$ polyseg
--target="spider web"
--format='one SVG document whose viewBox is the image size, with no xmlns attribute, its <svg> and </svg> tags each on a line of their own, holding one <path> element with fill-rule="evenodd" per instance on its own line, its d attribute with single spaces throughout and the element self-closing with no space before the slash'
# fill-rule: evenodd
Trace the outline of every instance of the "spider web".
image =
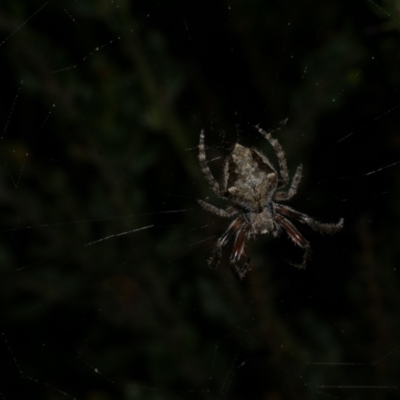
<svg viewBox="0 0 400 400">
<path fill-rule="evenodd" d="M 2 213 L 0 331 L 0 399 L 280 399 L 393 399 L 399 397 L 399 273 L 398 269 L 399 175 L 399 12 L 396 2 L 305 2 L 268 4 L 257 0 L 251 2 L 105 1 L 17 1 L 0 6 L 0 54 L 2 58 L 0 123 L 2 163 L 0 196 Z M 289 205 L 326 223 L 345 218 L 343 233 L 325 237 L 296 224 L 312 245 L 313 256 L 304 272 L 285 263 L 301 259 L 302 253 L 283 235 L 276 239 L 266 236 L 245 245 L 253 269 L 240 282 L 228 266 L 229 244 L 221 267 L 212 271 L 206 263 L 217 238 L 223 233 L 230 221 L 204 212 L 195 201 L 199 197 L 224 208 L 227 204 L 216 199 L 200 170 L 197 157 L 200 129 L 205 129 L 208 160 L 213 173 L 221 182 L 223 159 L 236 141 L 258 148 L 276 164 L 276 156 L 254 127 L 258 124 L 273 133 L 285 151 L 291 178 L 299 162 L 304 165 L 304 178 Z"/>
</svg>

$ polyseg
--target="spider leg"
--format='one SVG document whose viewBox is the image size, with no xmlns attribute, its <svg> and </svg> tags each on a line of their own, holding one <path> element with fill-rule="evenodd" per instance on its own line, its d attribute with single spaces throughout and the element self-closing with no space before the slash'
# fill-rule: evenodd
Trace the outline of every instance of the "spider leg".
<svg viewBox="0 0 400 400">
<path fill-rule="evenodd" d="M 275 208 L 276 212 L 284 216 L 292 218 L 311 227 L 314 230 L 320 233 L 333 234 L 341 230 L 343 226 L 344 222 L 343 217 L 336 223 L 322 223 L 313 219 L 307 215 L 299 212 L 287 206 L 278 204 Z"/>
<path fill-rule="evenodd" d="M 221 197 L 221 193 L 219 184 L 217 182 L 212 174 L 207 162 L 205 150 L 204 135 L 204 130 L 201 130 L 200 136 L 199 149 L 199 156 L 198 154 L 201 169 L 212 189 L 216 194 L 219 197 Z"/>
<path fill-rule="evenodd" d="M 270 133 L 265 131 L 259 127 L 255 127 L 258 129 L 259 133 L 267 139 L 273 148 L 276 153 L 278 160 L 280 168 L 280 172 L 281 176 L 282 186 L 287 184 L 289 181 L 289 176 L 286 159 L 285 154 L 281 146 L 277 140 L 272 138 L 271 134 Z"/>
<path fill-rule="evenodd" d="M 248 232 L 248 227 L 247 223 L 243 223 L 237 231 L 230 260 L 231 265 L 234 267 L 235 271 L 240 279 L 242 280 L 249 269 L 250 258 L 246 262 L 241 268 L 236 264 L 244 253 L 244 245 Z"/>
<path fill-rule="evenodd" d="M 296 267 L 301 269 L 305 269 L 307 261 L 310 256 L 311 252 L 311 247 L 308 241 L 304 238 L 293 224 L 288 220 L 282 216 L 278 214 L 276 214 L 274 219 L 276 223 L 280 225 L 287 233 L 294 243 L 305 250 L 303 257 L 303 261 L 301 264 L 297 264 L 289 263 Z"/>
<path fill-rule="evenodd" d="M 237 230 L 232 252 L 230 260 L 231 263 L 234 264 L 238 261 L 243 254 L 244 252 L 244 244 L 246 236 L 247 230 L 248 232 L 247 226 L 246 228 L 247 223 L 243 223 Z"/>
<path fill-rule="evenodd" d="M 222 192 L 225 193 L 226 193 L 228 185 L 228 181 L 229 175 L 228 170 L 229 172 L 229 160 L 230 159 L 226 158 L 224 164 L 224 170 L 223 175 L 224 179 Z"/>
<path fill-rule="evenodd" d="M 226 210 L 218 208 L 202 200 L 198 199 L 197 201 L 201 207 L 207 211 L 212 213 L 220 217 L 230 218 L 231 217 L 235 216 L 240 211 L 238 211 L 232 207 L 227 208 Z"/>
<path fill-rule="evenodd" d="M 209 260 L 208 259 L 208 264 L 212 267 L 217 267 L 219 264 L 222 254 L 222 250 L 224 246 L 225 246 L 232 235 L 240 229 L 242 223 L 239 217 L 233 221 L 232 222 L 222 236 L 218 239 L 212 254 Z"/>
<path fill-rule="evenodd" d="M 251 270 L 250 265 L 250 258 L 248 258 L 248 259 L 244 265 L 240 267 L 237 266 L 237 264 L 233 264 L 234 272 L 236 273 L 240 280 L 244 280 L 243 279 L 248 271 Z"/>
<path fill-rule="evenodd" d="M 302 176 L 302 165 L 299 165 L 294 176 L 292 180 L 291 186 L 287 192 L 276 192 L 273 198 L 277 201 L 284 201 L 288 200 L 296 194 L 297 190 L 297 188 L 301 180 Z"/>
</svg>

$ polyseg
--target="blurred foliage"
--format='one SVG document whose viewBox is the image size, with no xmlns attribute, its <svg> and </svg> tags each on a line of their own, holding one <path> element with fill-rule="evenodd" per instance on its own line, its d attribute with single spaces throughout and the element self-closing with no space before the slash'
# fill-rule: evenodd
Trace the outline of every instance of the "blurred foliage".
<svg viewBox="0 0 400 400">
<path fill-rule="evenodd" d="M 397 379 L 400 371 L 399 334 L 399 271 L 399 166 L 384 168 L 399 161 L 400 13 L 396 1 L 215 1 L 66 1 L 8 0 L 0 5 L 0 48 L 1 66 L 0 124 L 1 136 L 0 204 L 2 215 L 0 313 L 1 398 L 8 399 L 63 399 L 67 397 L 91 400 L 122 399 L 317 399 L 321 398 L 398 399 Z M 246 247 L 254 267 L 243 282 L 236 279 L 226 262 L 216 270 L 208 269 L 207 256 L 229 222 L 202 211 L 195 199 L 210 196 L 210 201 L 219 205 L 202 175 L 197 160 L 198 133 L 204 127 L 210 160 L 225 155 L 236 139 L 274 155 L 252 126 L 257 124 L 274 131 L 285 150 L 292 173 L 301 161 L 306 173 L 291 206 L 329 222 L 345 217 L 344 232 L 327 238 L 300 226 L 315 251 L 306 271 L 296 270 L 284 261 L 301 257 L 301 251 L 285 238 L 260 238 Z M 210 165 L 219 178 L 222 165 L 219 159 Z"/>
</svg>

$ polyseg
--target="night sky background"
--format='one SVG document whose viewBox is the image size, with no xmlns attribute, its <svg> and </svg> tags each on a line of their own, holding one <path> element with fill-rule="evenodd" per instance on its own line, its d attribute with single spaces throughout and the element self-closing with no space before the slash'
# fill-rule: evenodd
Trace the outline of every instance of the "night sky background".
<svg viewBox="0 0 400 400">
<path fill-rule="evenodd" d="M 0 5 L 0 391 L 0 399 L 167 400 L 398 399 L 400 395 L 400 16 L 399 4 L 390 0 L 303 0 L 299 1 L 231 0 L 173 1 L 83 0 L 71 1 L 5 0 Z M 276 164 L 274 152 L 253 126 L 258 125 L 274 133 L 286 152 L 290 174 L 302 163 L 304 176 L 296 196 L 287 204 L 324 222 L 346 221 L 342 232 L 326 237 L 296 223 L 314 250 L 306 270 L 297 270 L 288 263 L 301 261 L 302 253 L 283 233 L 277 240 L 268 235 L 246 244 L 246 252 L 253 268 L 241 282 L 229 267 L 227 246 L 220 268 L 210 270 L 207 261 L 215 243 L 230 221 L 205 212 L 196 201 L 202 198 L 221 208 L 228 205 L 213 194 L 200 170 L 197 155 L 200 130 L 204 128 L 210 167 L 220 181 L 223 159 L 236 141 L 259 149 Z"/>
</svg>

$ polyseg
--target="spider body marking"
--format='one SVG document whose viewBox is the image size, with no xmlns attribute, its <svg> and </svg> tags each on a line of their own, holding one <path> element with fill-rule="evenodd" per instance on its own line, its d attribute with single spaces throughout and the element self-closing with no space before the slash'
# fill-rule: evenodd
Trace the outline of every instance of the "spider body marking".
<svg viewBox="0 0 400 400">
<path fill-rule="evenodd" d="M 245 276 L 249 266 L 249 260 L 240 269 L 236 264 L 244 253 L 245 240 L 263 234 L 272 234 L 275 238 L 284 229 L 294 243 L 304 249 L 302 264 L 292 264 L 299 268 L 304 268 L 311 253 L 311 246 L 288 218 L 292 219 L 309 226 L 320 233 L 334 234 L 343 228 L 343 218 L 336 223 L 322 223 L 279 202 L 288 200 L 295 195 L 302 176 L 302 166 L 299 165 L 288 190 L 283 189 L 289 182 L 289 175 L 284 151 L 277 140 L 273 139 L 271 134 L 257 127 L 260 134 L 269 141 L 277 156 L 279 165 L 279 174 L 267 157 L 255 149 L 246 147 L 238 143 L 235 144 L 229 156 L 225 159 L 222 188 L 212 175 L 206 159 L 204 139 L 204 130 L 200 131 L 199 160 L 202 171 L 214 192 L 220 198 L 230 201 L 233 205 L 224 210 L 198 199 L 199 204 L 206 210 L 219 216 L 227 218 L 236 217 L 231 223 L 222 236 L 218 239 L 209 263 L 212 267 L 219 264 L 223 249 L 233 237 L 233 246 L 230 261 L 241 279 Z"/>
</svg>

